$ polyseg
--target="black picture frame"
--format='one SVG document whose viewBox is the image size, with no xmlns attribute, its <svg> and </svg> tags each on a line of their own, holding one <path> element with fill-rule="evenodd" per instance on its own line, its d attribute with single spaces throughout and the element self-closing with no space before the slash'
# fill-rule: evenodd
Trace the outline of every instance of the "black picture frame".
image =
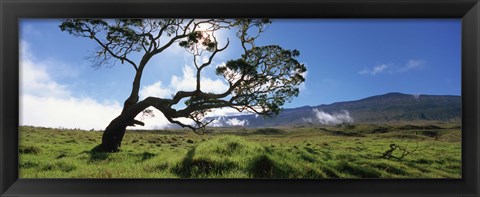
<svg viewBox="0 0 480 197">
<path fill-rule="evenodd" d="M 149 0 L 136 1 L 132 0 L 86 0 L 82 1 L 74 0 L 0 0 L 0 37 L 1 41 L 0 94 L 0 196 L 7 196 L 411 196 L 472 197 L 480 195 L 479 187 L 480 119 L 479 91 L 480 61 L 480 4 L 478 0 L 293 0 L 164 0 L 157 1 Z M 151 17 L 215 18 L 313 18 L 462 18 L 462 173 L 462 179 L 270 179 L 18 179 L 19 71 L 18 67 L 19 57 L 19 18 L 98 18 L 136 17 L 140 18 Z"/>
</svg>

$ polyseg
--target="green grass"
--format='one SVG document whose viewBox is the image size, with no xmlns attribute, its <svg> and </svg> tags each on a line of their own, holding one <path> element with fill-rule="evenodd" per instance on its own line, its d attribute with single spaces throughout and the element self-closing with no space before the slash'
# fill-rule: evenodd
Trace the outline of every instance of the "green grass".
<svg viewBox="0 0 480 197">
<path fill-rule="evenodd" d="M 19 150 L 20 178 L 461 178 L 461 132 L 459 128 L 451 125 L 417 127 L 405 125 L 355 125 L 346 127 L 328 127 L 276 128 L 253 129 L 237 128 L 217 128 L 207 135 L 197 135 L 185 130 L 159 131 L 127 131 L 122 144 L 121 151 L 116 153 L 103 153 L 90 150 L 100 143 L 102 133 L 97 131 L 64 130 L 33 127 L 20 127 L 20 143 Z M 379 158 L 393 143 L 411 150 L 418 146 L 416 151 L 399 160 L 394 158 L 388 159 Z M 400 157 L 401 151 L 397 150 L 392 155 Z"/>
</svg>

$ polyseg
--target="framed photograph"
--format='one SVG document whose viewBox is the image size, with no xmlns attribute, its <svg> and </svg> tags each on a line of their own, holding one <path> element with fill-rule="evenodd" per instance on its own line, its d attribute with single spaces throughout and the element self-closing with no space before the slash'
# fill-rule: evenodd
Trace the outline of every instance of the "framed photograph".
<svg viewBox="0 0 480 197">
<path fill-rule="evenodd" d="M 240 196 L 479 196 L 479 133 L 480 4 L 476 1 L 320 1 L 194 1 L 2 1 L 0 5 L 1 18 L 0 151 L 0 196 L 59 196 L 197 196 L 201 195 Z"/>
</svg>

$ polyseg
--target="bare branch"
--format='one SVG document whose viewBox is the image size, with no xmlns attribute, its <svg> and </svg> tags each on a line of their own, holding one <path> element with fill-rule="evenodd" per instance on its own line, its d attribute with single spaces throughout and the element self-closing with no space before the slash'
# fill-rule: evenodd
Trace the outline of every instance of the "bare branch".
<svg viewBox="0 0 480 197">
<path fill-rule="evenodd" d="M 389 159 L 393 158 L 399 160 L 401 160 L 408 155 L 417 151 L 418 149 L 418 142 L 416 142 L 416 146 L 414 149 L 410 150 L 408 149 L 408 145 L 402 146 L 394 144 L 390 144 L 390 149 L 388 150 L 379 157 L 380 158 Z M 395 151 L 398 150 L 402 151 L 400 156 L 397 156 L 393 155 L 394 151 Z"/>
<path fill-rule="evenodd" d="M 125 56 L 120 56 L 118 55 L 109 48 L 107 44 L 105 44 L 96 37 L 94 35 L 93 39 L 103 48 L 103 53 L 104 55 L 106 51 L 107 52 L 113 57 L 118 59 L 122 61 L 122 64 L 125 61 L 132 65 L 136 71 L 138 68 L 136 64 L 133 61 L 129 59 Z"/>
</svg>

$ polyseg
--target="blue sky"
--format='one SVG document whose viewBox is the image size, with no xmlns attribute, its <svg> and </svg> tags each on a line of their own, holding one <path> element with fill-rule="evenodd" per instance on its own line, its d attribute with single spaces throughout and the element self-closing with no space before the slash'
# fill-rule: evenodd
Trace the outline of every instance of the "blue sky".
<svg viewBox="0 0 480 197">
<path fill-rule="evenodd" d="M 265 33 L 257 41 L 258 45 L 277 44 L 285 48 L 300 50 L 299 61 L 306 64 L 308 72 L 305 85 L 301 89 L 300 96 L 284 107 L 288 108 L 309 105 L 313 106 L 341 101 L 354 100 L 390 92 L 399 92 L 413 94 L 460 95 L 461 85 L 461 21 L 457 19 L 425 19 L 417 20 L 395 19 L 329 19 L 291 20 L 274 20 Z M 21 19 L 20 23 L 21 69 L 21 91 L 22 97 L 21 124 L 38 126 L 45 125 L 56 127 L 41 118 L 47 113 L 60 119 L 67 114 L 61 110 L 70 110 L 78 114 L 85 114 L 86 118 L 98 119 L 87 114 L 94 112 L 106 120 L 99 124 L 106 126 L 104 122 L 114 117 L 129 93 L 133 76 L 133 67 L 120 64 L 106 68 L 94 69 L 86 58 L 96 47 L 95 43 L 88 39 L 74 37 L 59 30 L 59 20 Z M 142 83 L 141 97 L 148 94 L 167 95 L 180 88 L 187 87 L 192 59 L 179 47 L 174 47 L 152 60 L 146 69 Z M 231 45 L 228 50 L 218 56 L 212 65 L 218 65 L 239 56 L 239 47 Z M 64 106 L 53 109 L 38 109 L 38 114 L 29 116 L 33 103 L 63 103 Z M 222 79 L 215 77 L 213 67 L 205 73 L 206 81 L 212 88 L 222 84 Z M 232 40 L 234 34 L 225 31 L 221 36 Z M 57 126 L 76 127 L 75 123 L 67 123 Z M 103 126 L 81 125 L 77 127 L 85 128 L 89 127 L 98 128 Z M 101 111 L 96 111 L 97 106 Z"/>
</svg>

